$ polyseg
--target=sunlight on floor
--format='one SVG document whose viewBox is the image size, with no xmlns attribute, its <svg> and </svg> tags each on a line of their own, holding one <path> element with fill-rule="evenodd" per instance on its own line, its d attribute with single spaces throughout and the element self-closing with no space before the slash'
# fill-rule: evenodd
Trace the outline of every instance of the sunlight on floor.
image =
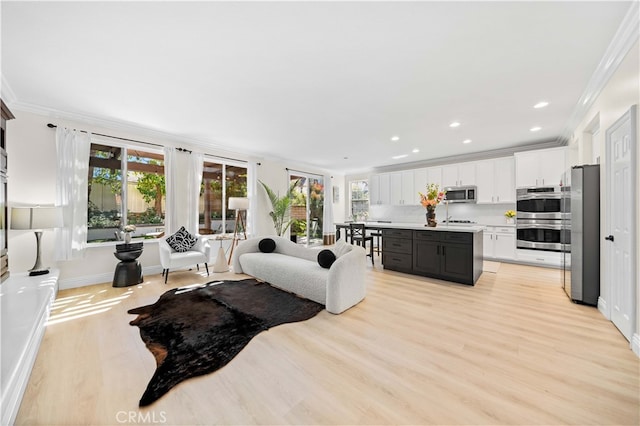
<svg viewBox="0 0 640 426">
<path fill-rule="evenodd" d="M 77 295 L 59 298 L 53 303 L 50 317 L 46 324 L 47 326 L 76 319 L 106 312 L 126 299 L 134 292 L 130 289 L 120 296 L 98 301 L 91 300 L 98 294 L 107 292 L 105 289 L 96 293 L 85 293 Z"/>
</svg>

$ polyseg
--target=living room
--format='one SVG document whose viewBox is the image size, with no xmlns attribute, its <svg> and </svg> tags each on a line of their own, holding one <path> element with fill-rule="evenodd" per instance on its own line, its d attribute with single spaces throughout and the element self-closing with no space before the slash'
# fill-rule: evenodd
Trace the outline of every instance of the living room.
<svg viewBox="0 0 640 426">
<path fill-rule="evenodd" d="M 193 75 L 180 71 L 198 67 L 192 56 L 186 57 L 189 44 L 203 35 L 196 31 L 181 39 L 178 31 L 168 30 L 173 43 L 163 38 L 163 43 L 143 54 L 138 50 L 148 45 L 147 35 L 171 27 L 169 18 L 183 19 L 196 28 L 205 23 L 188 14 L 188 9 L 168 9 L 171 12 L 158 15 L 158 22 L 145 21 L 146 31 L 139 31 L 136 41 L 125 45 L 116 33 L 129 34 L 135 18 L 145 14 L 145 4 L 116 4 L 103 10 L 94 9 L 89 3 L 57 4 L 2 4 L 2 98 L 15 117 L 7 122 L 8 207 L 56 204 L 57 178 L 56 130 L 46 125 L 69 128 L 152 144 L 151 151 L 162 153 L 165 147 L 179 148 L 204 154 L 205 158 L 223 165 L 247 168 L 247 195 L 252 203 L 247 215 L 247 229 L 252 236 L 274 235 L 268 202 L 259 185 L 260 180 L 281 193 L 285 193 L 293 171 L 324 178 L 324 185 L 331 190 L 333 223 L 348 221 L 352 213 L 349 186 L 352 181 L 369 180 L 371 175 L 494 158 L 531 150 L 567 148 L 566 169 L 573 165 L 599 163 L 604 168 L 607 160 L 606 131 L 638 101 L 637 2 L 629 2 L 609 7 L 601 3 L 582 16 L 581 31 L 601 13 L 609 31 L 599 32 L 583 44 L 572 39 L 574 50 L 588 50 L 598 43 L 599 50 L 589 56 L 589 70 L 575 79 L 582 83 L 580 87 L 566 87 L 577 94 L 560 114 L 555 110 L 544 115 L 559 115 L 562 122 L 551 134 L 544 133 L 547 129 L 531 133 L 526 127 L 526 138 L 495 146 L 474 136 L 473 143 L 459 144 L 460 130 L 473 123 L 472 111 L 458 112 L 467 119 L 447 115 L 437 125 L 433 122 L 437 118 L 435 109 L 423 113 L 424 127 L 408 126 L 405 131 L 374 125 L 383 115 L 400 115 L 393 110 L 396 104 L 406 114 L 407 108 L 420 108 L 419 97 L 430 98 L 430 91 L 413 98 L 410 92 L 415 89 L 408 83 L 404 88 L 393 69 L 404 64 L 391 61 L 378 72 L 392 77 L 382 89 L 388 102 L 383 108 L 379 98 L 369 99 L 368 91 L 380 81 L 359 68 L 353 74 L 337 60 L 351 57 L 350 65 L 376 54 L 376 48 L 387 50 L 392 45 L 386 30 L 377 35 L 371 28 L 385 27 L 384 14 L 397 18 L 389 24 L 394 31 L 406 25 L 405 41 L 427 36 L 415 29 L 420 19 L 409 18 L 413 15 L 410 3 L 398 11 L 392 3 L 379 2 L 379 10 L 370 9 L 371 4 L 345 4 L 339 13 L 331 10 L 331 5 L 309 4 L 312 12 L 304 10 L 304 2 L 287 5 L 264 4 L 252 10 L 253 3 L 234 9 L 231 3 L 223 3 L 215 24 L 225 20 L 238 25 L 244 15 L 247 26 L 272 19 L 272 25 L 259 26 L 264 31 L 244 40 L 237 32 L 218 34 L 218 40 L 236 39 L 235 49 L 255 43 L 235 59 L 228 51 L 215 53 L 214 44 L 199 47 L 201 55 L 217 56 L 212 68 L 204 67 Z M 25 412 L 15 420 L 18 424 L 75 423 L 119 424 L 122 417 L 127 423 L 479 423 L 523 424 L 523 423 L 584 423 L 591 420 L 578 411 L 595 403 L 596 395 L 584 399 L 572 406 L 571 415 L 558 415 L 562 404 L 551 400 L 532 401 L 530 406 L 512 401 L 538 395 L 531 388 L 522 389 L 523 398 L 517 396 L 517 383 L 534 380 L 532 370 L 516 372 L 522 362 L 543 363 L 551 359 L 534 346 L 536 339 L 543 339 L 535 332 L 520 346 L 496 340 L 494 344 L 519 352 L 523 358 L 506 361 L 503 374 L 518 374 L 516 379 L 501 384 L 514 392 L 493 390 L 475 400 L 472 391 L 482 390 L 482 370 L 470 370 L 466 382 L 451 370 L 468 368 L 467 359 L 456 365 L 456 350 L 468 345 L 487 368 L 500 377 L 500 364 L 492 365 L 491 356 L 495 349 L 491 344 L 491 330 L 476 340 L 463 331 L 447 343 L 441 353 L 421 352 L 425 340 L 403 334 L 404 344 L 393 338 L 402 326 L 416 328 L 433 339 L 445 339 L 444 330 L 457 329 L 443 320 L 454 321 L 464 313 L 453 310 L 449 315 L 436 307 L 452 297 L 468 303 L 467 308 L 476 304 L 469 288 L 430 283 L 421 289 L 420 278 L 383 270 L 378 257 L 366 273 L 371 286 L 365 302 L 337 317 L 324 312 L 312 321 L 296 324 L 300 329 L 270 330 L 277 340 L 256 338 L 237 360 L 238 370 L 222 369 L 216 375 L 221 380 L 212 387 L 196 379 L 196 388 L 187 390 L 185 384 L 175 389 L 176 397 L 166 404 L 139 411 L 136 405 L 141 386 L 153 374 L 153 362 L 135 329 L 127 324 L 132 318 L 126 309 L 154 302 L 167 289 L 216 279 L 238 279 L 232 272 L 206 275 L 203 269 L 196 271 L 176 272 L 164 288 L 160 257 L 154 240 L 144 240 L 146 246 L 139 260 L 145 276 L 145 284 L 127 289 L 110 288 L 117 260 L 114 256 L 114 242 L 88 244 L 81 259 L 58 261 L 55 232 L 45 230 L 39 247 L 43 263 L 58 270 L 58 286 L 78 307 L 87 300 L 83 294 L 99 285 L 105 300 L 123 299 L 102 317 L 98 313 L 83 325 L 82 321 L 55 324 L 44 332 L 43 350 L 35 361 L 34 380 L 27 386 L 51 390 L 53 384 L 45 380 L 47 369 L 54 369 L 60 363 L 60 375 L 54 375 L 68 395 L 75 394 L 76 384 L 84 397 L 87 385 L 80 376 L 104 368 L 99 380 L 87 380 L 92 386 L 102 386 L 101 397 L 113 390 L 124 393 L 127 386 L 132 386 L 133 401 L 115 398 L 116 401 L 101 409 L 93 396 L 86 394 L 86 410 L 65 416 L 61 410 L 74 411 L 70 400 L 44 392 L 52 401 L 60 402 L 60 410 L 33 398 L 39 392 L 27 388 Z M 490 330 L 494 317 L 490 308 L 498 309 L 500 299 L 514 301 L 519 293 L 529 289 L 531 293 L 520 293 L 534 305 L 541 300 L 553 300 L 545 309 L 551 319 L 556 316 L 578 327 L 581 321 L 590 321 L 586 327 L 602 333 L 597 351 L 604 358 L 609 350 L 614 361 L 622 349 L 634 358 L 622 360 L 627 370 L 614 372 L 622 381 L 637 380 L 637 359 L 632 353 L 640 353 L 640 320 L 634 316 L 634 331 L 630 343 L 619 335 L 609 319 L 611 307 L 566 305 L 554 298 L 560 281 L 558 268 L 538 268 L 516 262 L 504 262 L 499 277 L 485 273 L 476 297 L 487 301 L 478 311 L 486 317 L 477 320 L 483 330 Z M 92 34 L 93 42 L 104 47 L 104 55 L 91 56 L 90 67 L 101 66 L 95 76 L 83 69 L 82 61 L 75 62 L 72 82 L 60 77 L 49 65 L 56 53 L 72 57 L 92 54 L 79 45 L 56 44 L 82 35 L 62 36 L 68 28 L 38 34 L 38 26 L 49 29 L 47 21 L 55 17 L 71 16 L 73 20 L 94 16 L 82 25 L 98 25 L 90 20 L 100 21 L 100 25 L 113 25 L 113 35 L 103 36 Z M 323 70 L 334 79 L 339 68 L 354 91 L 324 93 L 302 71 L 322 71 L 322 61 L 314 62 L 312 55 L 320 55 L 329 45 L 322 44 L 324 31 L 342 31 L 350 20 L 372 39 L 348 39 L 341 56 Z M 25 272 L 33 265 L 36 249 L 32 231 L 10 230 L 8 233 L 9 269 L 13 277 Z M 252 73 L 236 86 L 225 87 L 224 77 L 241 68 L 256 68 L 247 54 L 261 57 L 265 81 L 295 64 L 295 73 L 269 88 Z M 615 391 L 613 397 L 621 402 L 620 416 L 599 414 L 600 422 L 637 424 L 638 416 L 630 407 L 638 403 L 633 387 Z M 271 102 L 279 96 L 288 99 L 299 114 L 289 109 L 291 137 L 260 116 L 282 107 Z M 412 221 L 424 220 L 424 208 L 397 205 L 382 208 L 374 206 L 369 211 L 386 220 L 386 215 L 405 216 Z M 368 379 L 365 369 L 355 369 L 353 362 L 345 363 L 340 354 L 325 350 L 336 338 L 341 352 L 349 348 L 349 341 L 358 341 L 359 348 L 356 353 L 345 353 L 349 357 L 360 357 L 357 362 L 371 366 L 379 377 Z M 509 57 L 497 69 L 485 70 L 480 57 L 469 58 L 466 62 L 470 69 L 477 66 L 478 79 L 484 72 L 492 72 L 504 78 L 505 92 L 530 83 L 521 80 L 511 81 L 503 66 Z M 215 74 L 220 81 L 212 82 L 212 88 L 199 92 L 192 86 L 186 92 L 180 89 L 189 79 L 213 72 L 216 66 L 223 68 L 221 74 Z M 566 351 L 568 346 L 590 346 L 584 330 L 574 336 L 564 335 L 552 351 Z M 336 413 L 327 414 L 321 406 L 312 402 L 314 390 L 324 404 L 337 404 L 338 397 L 331 395 L 330 387 L 345 387 L 336 393 L 353 404 L 353 410 L 347 404 L 334 405 Z M 116 327 L 116 334 L 104 334 L 106 341 L 82 333 L 99 330 L 101 321 L 122 321 L 126 327 Z M 472 214 L 454 206 L 453 215 L 476 214 L 478 217 L 492 215 L 501 218 L 505 206 L 480 206 Z M 445 44 L 429 44 L 424 50 L 411 48 L 401 53 L 396 59 L 433 54 Z M 289 39 L 289 54 L 268 60 L 269 44 Z M 144 76 L 151 78 L 161 62 L 168 70 L 163 87 L 147 85 Z M 531 308 L 538 327 L 545 327 L 545 319 L 532 306 L 516 304 L 505 311 L 508 318 L 517 315 L 518 310 Z M 64 358 L 76 359 L 75 349 L 93 358 L 76 373 Z M 339 136 L 347 117 L 371 123 L 365 128 L 351 129 L 349 135 Z M 114 371 L 131 369 L 130 360 L 141 373 L 125 385 L 112 381 L 124 377 Z M 440 392 L 444 409 L 429 404 L 429 415 L 419 406 L 432 392 Z M 215 416 L 202 410 L 210 397 L 217 400 L 216 410 L 223 410 L 224 406 L 244 406 Z M 639 270 L 633 270 L 633 312 L 640 311 Z M 433 64 L 420 62 L 413 72 L 401 74 L 408 82 L 421 77 Z M 433 301 L 433 314 L 427 315 L 411 303 L 414 298 Z M 502 93 L 494 96 L 468 86 L 465 89 L 476 97 L 487 97 L 498 105 L 502 101 Z M 410 353 L 404 360 L 408 364 L 394 363 L 391 349 L 395 345 Z M 360 116 L 347 98 L 356 97 L 372 107 Z M 632 228 L 633 263 L 638 264 L 639 227 Z M 435 369 L 425 367 L 412 370 L 408 365 L 420 361 L 421 354 L 434 361 Z M 85 341 L 76 337 L 56 354 L 56 345 L 63 345 L 60 334 L 78 333 Z M 190 109 L 202 98 L 221 97 L 221 103 L 207 103 L 204 110 Z M 288 363 L 297 356 L 305 357 L 305 345 L 318 352 L 319 357 Z M 145 106 L 166 104 L 161 119 L 144 109 Z M 140 147 L 142 143 L 118 141 L 105 136 L 94 141 Z M 459 417 L 447 411 L 455 406 L 456 387 L 465 404 L 461 404 Z M 129 92 L 117 92 L 118 85 L 134 79 L 138 88 Z M 590 386 L 562 375 L 557 369 L 549 372 L 575 386 Z M 246 398 L 257 397 L 274 404 L 271 412 L 264 403 L 255 406 Z M 607 224 L 604 189 L 609 177 L 603 177 L 602 224 Z M 433 130 L 434 141 L 420 145 L 420 152 L 408 154 Z M 42 87 L 57 86 L 66 97 L 59 99 Z M 363 333 L 371 333 L 372 339 L 380 339 L 381 346 L 357 335 L 359 327 Z M 366 385 L 371 385 L 371 403 L 353 393 L 367 392 Z M 315 23 L 297 44 L 293 34 L 305 33 L 304 23 Z M 180 152 L 178 170 L 184 170 L 189 154 Z M 233 227 L 233 212 L 226 211 L 224 228 Z M 545 80 L 553 80 L 551 76 L 530 80 L 539 90 Z M 496 115 L 508 113 L 504 109 L 515 109 L 514 105 L 496 106 Z M 389 139 L 398 132 L 402 145 L 390 146 Z M 175 210 L 179 222 L 187 222 L 185 210 Z M 456 146 L 441 136 L 455 131 Z M 267 383 L 284 383 L 280 392 L 276 392 Z M 185 127 L 184 115 L 190 115 L 186 123 L 202 122 L 207 124 Z M 212 234 L 210 242 L 214 253 L 220 244 Z M 462 127 L 450 128 L 450 120 L 460 119 Z M 442 205 L 436 210 L 442 221 L 447 215 Z M 258 376 L 261 380 L 245 382 L 245 374 Z M 407 153 L 407 158 L 390 160 L 392 150 L 394 155 Z M 452 98 L 451 104 L 465 105 L 464 98 Z M 383 306 L 384 299 L 396 302 L 396 307 Z M 569 15 L 579 12 L 567 6 L 568 10 L 558 11 Z M 604 275 L 601 294 L 609 292 Z M 591 131 L 596 116 L 600 133 Z M 482 404 L 496 403 L 483 414 Z M 314 368 L 328 376 L 314 378 Z M 390 411 L 403 408 L 407 411 L 401 416 Z M 500 12 L 501 17 L 515 13 L 513 9 Z M 383 371 L 378 358 L 390 363 Z M 383 383 L 393 381 L 388 395 Z M 222 246 L 228 249 L 231 240 L 220 240 Z M 186 407 L 180 416 L 174 410 L 181 405 Z M 52 97 L 36 97 L 34 93 L 45 92 Z M 227 115 L 225 109 L 241 111 L 235 115 Z M 553 93 L 545 94 L 554 108 Z M 607 263 L 605 255 L 600 261 L 604 272 Z M 314 139 L 300 137 L 305 133 L 314 133 Z M 545 387 L 543 380 L 532 387 L 541 389 Z M 638 174 L 632 179 L 636 188 L 639 186 Z M 497 284 L 518 288 L 511 292 Z M 640 157 L 638 150 L 634 152 L 634 165 Z M 332 26 L 330 17 L 342 17 Z M 282 354 L 277 351 L 278 344 L 287 349 Z M 308 16 L 319 12 L 318 22 Z M 176 55 L 174 59 L 164 56 L 165 51 Z M 387 316 L 372 318 L 387 309 Z M 114 361 L 114 368 L 99 364 Z M 498 300 L 489 301 L 493 289 Z M 503 122 L 505 138 L 511 137 Z M 418 378 L 410 379 L 411 371 L 417 372 Z M 335 371 L 327 368 L 327 364 L 336 364 Z M 558 387 L 554 392 L 567 391 L 566 387 Z M 523 13 L 538 16 L 533 9 Z M 638 196 L 632 208 L 638 211 Z M 396 324 L 386 329 L 384 321 Z M 571 361 L 561 365 L 571 370 Z M 306 372 L 300 378 L 291 372 Z M 396 381 L 407 380 L 406 388 Z M 323 232 L 335 232 L 333 225 Z M 375 327 L 386 331 L 376 335 Z M 400 105 L 405 96 L 409 105 Z M 406 317 L 402 316 L 403 307 L 408 309 Z M 304 343 L 290 346 L 291 340 Z M 119 410 L 128 414 L 117 418 Z M 445 10 L 444 3 L 433 4 Z M 318 337 L 314 342 L 307 332 Z M 121 49 L 123 56 L 112 54 Z M 186 180 L 178 188 L 187 188 Z M 463 43 L 450 33 L 456 43 Z M 198 391 L 212 393 L 206 397 Z M 234 64 L 225 69 L 221 64 Z M 314 47 L 303 44 L 317 42 Z M 494 325 L 502 331 L 506 326 Z M 290 19 L 290 26 L 281 26 Z"/>
</svg>

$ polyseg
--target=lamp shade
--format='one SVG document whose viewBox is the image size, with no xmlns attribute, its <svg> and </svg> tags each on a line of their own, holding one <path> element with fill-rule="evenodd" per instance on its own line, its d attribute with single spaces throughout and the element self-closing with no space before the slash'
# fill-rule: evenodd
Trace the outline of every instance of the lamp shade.
<svg viewBox="0 0 640 426">
<path fill-rule="evenodd" d="M 11 210 L 11 229 L 18 230 L 28 230 L 45 229 L 58 228 L 63 226 L 62 209 L 59 207 L 13 207 Z"/>
<path fill-rule="evenodd" d="M 249 208 L 249 199 L 245 197 L 229 197 L 228 206 L 229 210 L 248 210 Z"/>
</svg>

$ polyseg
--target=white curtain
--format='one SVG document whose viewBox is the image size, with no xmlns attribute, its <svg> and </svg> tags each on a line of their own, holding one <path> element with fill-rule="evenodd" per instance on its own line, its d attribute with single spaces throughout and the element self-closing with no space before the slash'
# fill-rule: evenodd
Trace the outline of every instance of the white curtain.
<svg viewBox="0 0 640 426">
<path fill-rule="evenodd" d="M 335 243 L 335 228 L 333 218 L 333 206 L 332 179 L 330 175 L 324 175 L 324 195 L 323 218 L 323 243 L 328 245 Z"/>
<path fill-rule="evenodd" d="M 247 212 L 247 224 L 248 236 L 256 236 L 257 215 L 256 212 L 258 211 L 257 180 L 257 162 L 253 161 L 249 161 L 247 171 L 247 196 L 249 199 L 249 209 Z"/>
<path fill-rule="evenodd" d="M 88 214 L 88 175 L 91 138 L 91 134 L 58 126 L 56 130 L 57 174 L 56 179 L 56 205 L 62 207 L 64 227 L 55 230 L 56 242 L 55 260 L 70 260 L 82 257 L 87 244 Z"/>
<path fill-rule="evenodd" d="M 187 169 L 186 194 L 187 194 L 186 207 L 187 214 L 185 227 L 190 233 L 194 234 L 199 233 L 199 201 L 203 171 L 203 163 L 204 157 L 202 153 L 191 152 L 189 160 L 189 165 Z"/>
<path fill-rule="evenodd" d="M 176 149 L 173 147 L 165 147 L 164 150 L 165 187 L 166 191 L 165 200 L 165 236 L 168 236 L 174 233 L 178 230 L 178 220 L 176 200 L 177 189 L 176 174 Z"/>
</svg>

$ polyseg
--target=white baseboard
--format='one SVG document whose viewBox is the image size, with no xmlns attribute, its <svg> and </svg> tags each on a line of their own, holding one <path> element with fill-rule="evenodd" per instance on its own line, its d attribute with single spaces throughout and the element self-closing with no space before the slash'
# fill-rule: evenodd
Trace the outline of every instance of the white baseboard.
<svg viewBox="0 0 640 426">
<path fill-rule="evenodd" d="M 601 314 L 608 320 L 610 320 L 608 306 L 607 307 L 607 302 L 602 297 L 598 297 L 597 307 Z"/>
<path fill-rule="evenodd" d="M 114 277 L 113 272 L 103 273 L 67 279 L 61 279 L 59 282 L 59 290 L 77 288 L 97 284 L 112 282 Z M 159 274 L 162 272 L 162 268 L 159 264 L 154 266 L 143 267 L 143 275 L 148 275 Z"/>
<path fill-rule="evenodd" d="M 636 333 L 634 333 L 631 340 L 631 345 L 630 345 L 632 350 L 636 355 L 636 356 L 640 358 L 640 334 Z"/>
</svg>

